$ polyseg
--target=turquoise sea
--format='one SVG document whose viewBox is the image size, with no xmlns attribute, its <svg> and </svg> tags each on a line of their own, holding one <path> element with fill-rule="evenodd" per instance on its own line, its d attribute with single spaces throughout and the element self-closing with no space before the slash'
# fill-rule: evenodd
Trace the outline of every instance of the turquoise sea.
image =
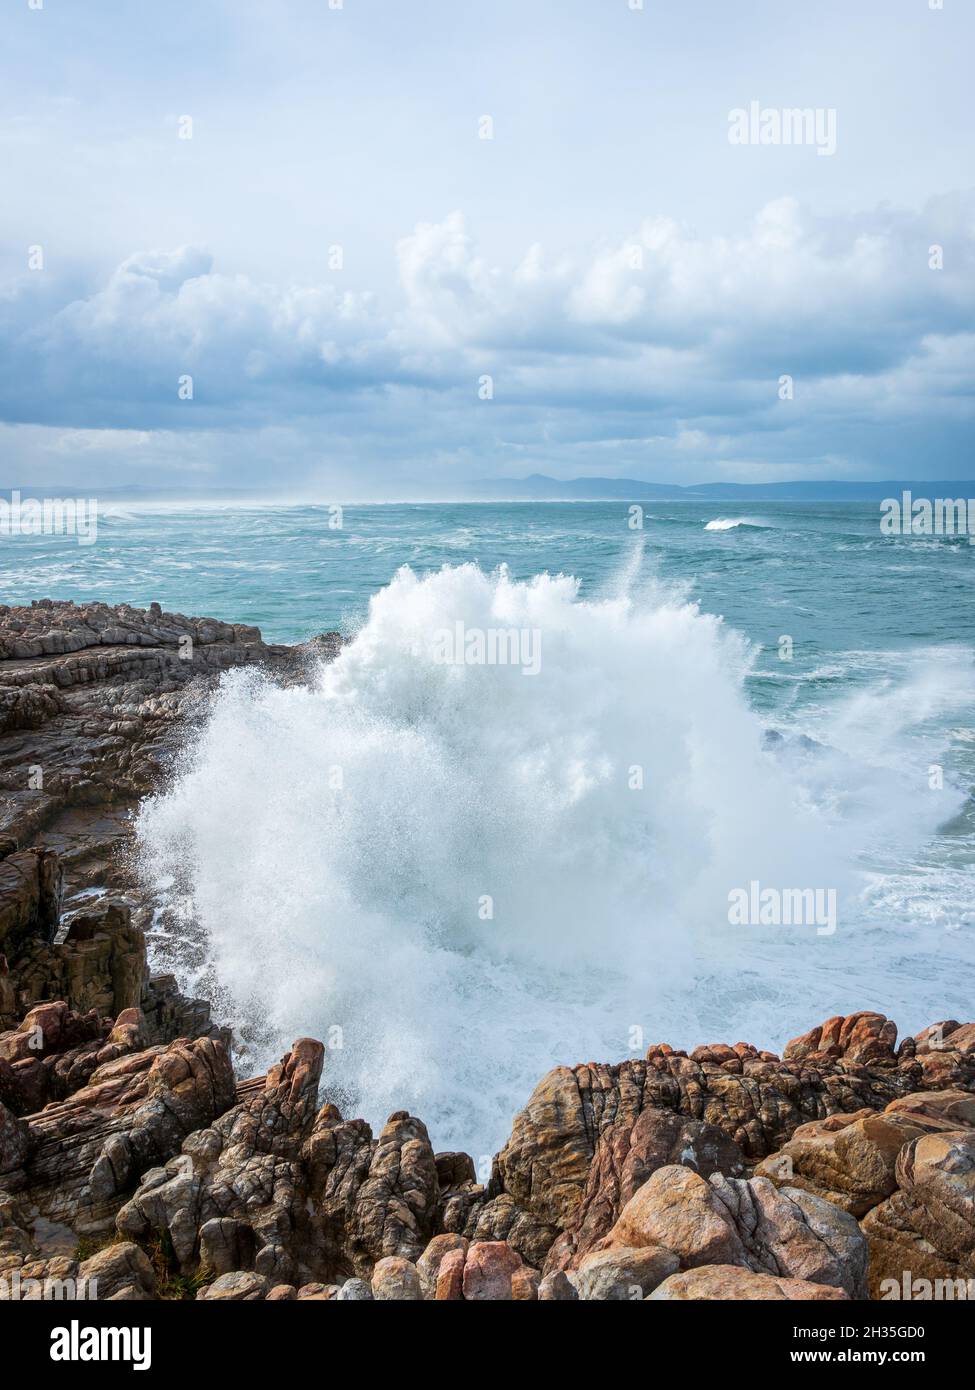
<svg viewBox="0 0 975 1390">
<path fill-rule="evenodd" d="M 146 874 L 161 902 L 155 956 L 214 997 L 258 1062 L 301 1033 L 341 1038 L 328 1067 L 335 1093 L 375 1121 L 408 1104 L 432 1126 L 437 1144 L 491 1152 L 533 1083 L 551 1064 L 637 1055 L 657 1039 L 688 1047 L 712 1039 L 775 1046 L 833 1013 L 876 1008 L 911 1032 L 941 1017 L 972 1018 L 975 995 L 975 548 L 964 539 L 881 536 L 875 503 L 644 502 L 640 528 L 625 502 L 358 505 L 345 507 L 340 530 L 321 506 L 108 506 L 99 511 L 97 543 L 87 548 L 64 536 L 0 541 L 0 602 L 49 597 L 134 603 L 260 625 L 267 640 L 292 642 L 335 628 L 356 640 L 309 690 L 276 690 L 251 674 L 229 677 L 166 793 L 145 809 L 138 830 Z M 529 627 L 542 633 L 541 672 L 432 665 L 425 644 L 431 630 L 456 623 Z M 837 888 L 837 929 L 728 925 L 728 891 L 756 880 L 786 888 Z"/>
</svg>

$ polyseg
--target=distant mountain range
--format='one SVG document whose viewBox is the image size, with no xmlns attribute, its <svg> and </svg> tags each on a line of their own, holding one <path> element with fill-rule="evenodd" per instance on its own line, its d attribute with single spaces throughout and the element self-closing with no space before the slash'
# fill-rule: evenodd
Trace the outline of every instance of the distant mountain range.
<svg viewBox="0 0 975 1390">
<path fill-rule="evenodd" d="M 190 487 L 174 488 L 139 485 L 104 487 L 71 484 L 18 487 L 22 498 L 94 497 L 102 502 L 186 502 L 231 504 L 236 501 L 300 503 L 306 501 L 322 503 L 375 500 L 469 501 L 536 500 L 708 500 L 878 501 L 910 490 L 916 497 L 975 498 L 975 480 L 807 481 L 751 483 L 721 482 L 681 485 L 628 478 L 581 477 L 564 481 L 538 473 L 527 477 L 440 483 L 401 482 L 384 493 L 367 485 L 354 495 L 340 489 L 335 497 L 322 497 L 320 488 L 310 489 Z M 2 488 L 0 498 L 8 497 L 12 489 Z"/>
<path fill-rule="evenodd" d="M 579 478 L 561 481 L 539 473 L 522 479 L 483 480 L 470 484 L 470 496 L 524 500 L 582 499 L 687 500 L 701 499 L 752 500 L 881 500 L 909 490 L 918 497 L 975 497 L 975 481 L 805 481 L 770 483 L 717 482 L 684 486 L 624 478 Z"/>
</svg>

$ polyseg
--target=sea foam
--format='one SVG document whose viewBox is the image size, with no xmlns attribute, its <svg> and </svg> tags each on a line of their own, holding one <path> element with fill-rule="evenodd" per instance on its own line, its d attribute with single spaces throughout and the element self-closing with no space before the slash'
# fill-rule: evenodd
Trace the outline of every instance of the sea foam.
<svg viewBox="0 0 975 1390">
<path fill-rule="evenodd" d="M 707 522 L 704 529 L 708 531 L 725 531 L 739 528 L 762 529 L 769 529 L 769 524 L 759 519 L 747 517 L 740 518 L 716 518 Z"/>
<path fill-rule="evenodd" d="M 915 1010 L 945 991 L 899 964 L 888 970 L 891 937 L 875 925 L 855 926 L 867 880 L 856 861 L 870 840 L 870 769 L 856 777 L 856 806 L 845 809 L 821 758 L 814 773 L 768 750 L 742 689 L 752 656 L 743 638 L 689 602 L 657 593 L 636 595 L 629 579 L 604 599 L 583 600 L 572 577 L 540 575 L 526 584 L 464 564 L 422 578 L 405 568 L 372 601 L 366 623 L 334 663 L 322 666 L 309 687 L 280 688 L 253 672 L 228 672 L 166 793 L 144 804 L 137 827 L 143 871 L 164 904 L 169 931 L 155 943 L 156 961 L 178 969 L 185 987 L 202 989 L 237 1030 L 241 1068 L 253 1073 L 303 1034 L 327 1041 L 325 1086 L 344 1110 L 380 1125 L 392 1109 L 408 1108 L 426 1120 L 436 1147 L 463 1147 L 480 1159 L 499 1147 L 536 1081 L 553 1065 L 640 1055 L 655 1040 L 681 1045 L 743 1038 L 768 1047 L 842 1009 L 911 1000 Z M 840 929 L 827 940 L 810 928 L 731 927 L 727 894 L 750 882 L 837 889 Z M 539 673 L 527 677 L 517 665 L 446 664 L 435 657 L 433 634 L 460 621 L 470 628 L 525 628 L 541 632 Z M 935 822 L 914 810 L 908 833 L 921 838 Z M 888 807 L 901 795 L 896 777 L 882 786 Z"/>
</svg>

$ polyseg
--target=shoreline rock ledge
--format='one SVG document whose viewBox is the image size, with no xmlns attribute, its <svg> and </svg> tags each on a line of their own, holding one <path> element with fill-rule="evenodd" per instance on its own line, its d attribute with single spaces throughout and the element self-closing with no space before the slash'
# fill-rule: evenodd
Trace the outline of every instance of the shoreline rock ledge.
<svg viewBox="0 0 975 1390">
<path fill-rule="evenodd" d="M 855 1300 L 909 1296 L 920 1283 L 954 1298 L 975 1296 L 975 1023 L 947 1019 L 899 1042 L 893 1021 L 869 1011 L 827 1020 L 786 1044 L 780 1056 L 742 1043 L 705 1045 L 687 1053 L 656 1043 L 642 1059 L 553 1068 L 520 1111 L 485 1183 L 467 1153 L 435 1153 L 422 1119 L 397 1110 L 378 1133 L 319 1099 L 326 1053 L 320 1041 L 302 1037 L 264 1077 L 235 1078 L 228 1031 L 212 1021 L 207 1002 L 183 998 L 171 977 L 149 975 L 144 934 L 146 907 L 125 860 L 131 810 L 164 774 L 183 725 L 224 669 L 257 662 L 282 682 L 305 680 L 309 661 L 335 656 L 342 639 L 329 633 L 298 649 L 267 646 L 256 629 L 134 608 L 42 602 L 0 610 L 0 1300 L 70 1296 L 108 1300 L 325 1301 Z"/>
</svg>

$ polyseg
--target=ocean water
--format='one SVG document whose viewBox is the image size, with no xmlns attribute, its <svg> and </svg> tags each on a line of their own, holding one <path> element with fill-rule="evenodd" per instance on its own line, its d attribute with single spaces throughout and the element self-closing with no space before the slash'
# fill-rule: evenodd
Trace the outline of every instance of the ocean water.
<svg viewBox="0 0 975 1390">
<path fill-rule="evenodd" d="M 67 538 L 18 538 L 0 545 L 0 599 L 9 602 L 44 596 L 144 603 L 259 624 L 269 640 L 294 641 L 336 627 L 354 640 L 306 689 L 279 690 L 251 671 L 230 673 L 183 751 L 169 787 L 140 812 L 140 867 L 158 903 L 152 953 L 236 1025 L 241 1071 L 254 1071 L 304 1033 L 327 1041 L 326 1087 L 343 1108 L 378 1124 L 395 1108 L 423 1116 L 438 1148 L 463 1147 L 480 1159 L 499 1147 L 537 1079 L 553 1064 L 640 1056 L 651 1042 L 747 1041 L 774 1048 L 832 1013 L 877 1008 L 911 1032 L 940 1018 L 975 1018 L 975 607 L 975 548 L 960 539 L 882 537 L 874 504 L 644 503 L 643 529 L 632 529 L 626 503 L 354 505 L 334 531 L 326 507 L 108 508 L 88 549 Z M 836 892 L 835 928 L 730 924 L 728 894 L 750 885 Z M 537 674 L 514 664 L 449 664 L 434 637 L 513 628 L 538 644 Z"/>
</svg>

